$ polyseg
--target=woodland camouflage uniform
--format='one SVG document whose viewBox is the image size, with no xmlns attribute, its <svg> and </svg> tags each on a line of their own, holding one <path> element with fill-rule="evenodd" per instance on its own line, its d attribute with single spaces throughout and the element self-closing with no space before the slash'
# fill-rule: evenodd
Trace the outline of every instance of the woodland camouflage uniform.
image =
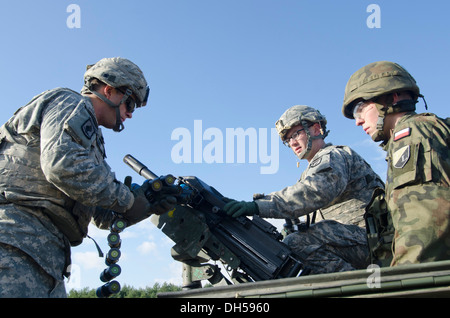
<svg viewBox="0 0 450 318">
<path fill-rule="evenodd" d="M 450 139 L 449 118 L 444 120 L 431 113 L 415 114 L 415 105 L 421 94 L 414 78 L 402 67 L 395 63 L 382 61 L 369 64 L 353 74 L 347 83 L 342 111 L 347 118 L 353 119 L 353 108 L 358 100 L 374 100 L 379 113 L 378 132 L 371 137 L 376 141 L 383 141 L 381 146 L 387 153 L 388 168 L 386 185 L 385 204 L 395 232 L 392 246 L 378 230 L 378 247 L 387 243 L 392 249 L 393 256 L 386 247 L 379 255 L 381 264 L 397 265 L 450 259 L 450 150 L 449 145 Z M 409 91 L 413 96 L 412 102 L 383 105 L 376 103 L 376 97 L 400 91 Z M 391 135 L 387 136 L 382 132 L 385 115 L 397 112 L 407 113 L 398 121 Z M 372 250 L 377 257 L 376 247 Z M 384 195 L 374 200 L 383 199 Z"/>
<path fill-rule="evenodd" d="M 450 259 L 450 151 L 449 144 L 450 129 L 443 121 L 433 114 L 423 114 L 407 113 L 397 124 L 393 133 L 393 138 L 383 147 L 387 151 L 388 171 L 386 186 L 386 198 L 389 210 L 392 216 L 395 231 L 394 244 L 394 256 L 392 266 L 403 264 Z"/>
</svg>

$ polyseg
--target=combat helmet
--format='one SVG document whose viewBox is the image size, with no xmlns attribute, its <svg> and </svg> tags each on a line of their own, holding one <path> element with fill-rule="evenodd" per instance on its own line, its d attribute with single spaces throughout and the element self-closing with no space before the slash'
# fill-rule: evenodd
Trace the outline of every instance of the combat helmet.
<svg viewBox="0 0 450 318">
<path fill-rule="evenodd" d="M 104 58 L 94 64 L 87 66 L 84 76 L 84 85 L 81 93 L 93 93 L 100 98 L 110 106 L 116 108 L 117 120 L 115 131 L 119 131 L 123 130 L 123 125 L 120 118 L 119 106 L 129 97 L 133 94 L 135 98 L 136 107 L 146 106 L 149 93 L 149 88 L 143 73 L 137 65 L 127 59 L 119 57 L 115 57 L 113 58 Z M 127 89 L 123 98 L 119 104 L 115 104 L 105 97 L 91 89 L 91 80 L 95 78 L 108 85 L 115 88 L 126 87 Z"/>
<path fill-rule="evenodd" d="M 379 118 L 377 126 L 377 132 L 371 137 L 376 141 L 385 139 L 383 132 L 384 118 L 387 114 L 399 112 L 414 111 L 419 96 L 422 97 L 420 90 L 415 80 L 407 70 L 398 64 L 387 61 L 380 61 L 366 65 L 354 73 L 350 78 L 346 85 L 342 110 L 343 115 L 350 119 L 354 119 L 353 114 L 353 109 L 357 101 L 366 100 L 373 100 L 379 112 Z M 393 93 L 400 91 L 408 91 L 412 93 L 413 101 L 403 101 L 396 104 L 389 103 L 386 105 L 382 105 L 375 102 L 376 98 L 382 95 Z"/>
<path fill-rule="evenodd" d="M 328 135 L 329 131 L 326 131 L 326 126 L 327 122 L 326 117 L 317 110 L 311 107 L 304 105 L 295 105 L 285 111 L 275 125 L 279 135 L 282 141 L 286 144 L 286 136 L 290 129 L 298 125 L 301 125 L 305 128 L 310 126 L 315 123 L 319 123 L 321 130 L 321 134 L 317 136 L 311 136 L 311 135 L 308 129 L 305 129 L 307 136 L 307 149 L 304 150 L 298 155 L 299 159 L 303 159 L 308 155 L 311 150 L 312 144 L 312 139 L 324 139 Z"/>
</svg>

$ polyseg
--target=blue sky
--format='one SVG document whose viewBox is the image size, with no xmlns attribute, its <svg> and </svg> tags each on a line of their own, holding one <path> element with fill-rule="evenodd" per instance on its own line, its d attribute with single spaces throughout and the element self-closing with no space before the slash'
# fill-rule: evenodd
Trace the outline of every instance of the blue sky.
<svg viewBox="0 0 450 318">
<path fill-rule="evenodd" d="M 125 130 L 118 134 L 104 129 L 108 162 L 120 180 L 130 174 L 138 184 L 144 181 L 121 161 L 127 153 L 133 154 L 157 174 L 194 175 L 213 186 L 224 195 L 238 200 L 251 200 L 253 193 L 268 193 L 279 190 L 296 182 L 306 165 L 304 160 L 297 169 L 295 156 L 277 140 L 272 141 L 271 132 L 275 122 L 286 109 L 299 103 L 318 108 L 328 118 L 329 142 L 349 145 L 362 155 L 384 179 L 386 170 L 383 151 L 353 122 L 343 117 L 341 110 L 345 84 L 352 73 L 366 64 L 381 60 L 391 60 L 404 66 L 416 79 L 431 111 L 443 117 L 449 117 L 446 94 L 448 90 L 449 15 L 450 5 L 447 1 L 390 1 L 236 0 L 218 1 L 188 0 L 106 1 L 102 0 L 8 1 L 0 0 L 0 28 L 2 32 L 2 46 L 0 64 L 0 90 L 2 98 L 1 122 L 8 120 L 15 110 L 43 91 L 57 87 L 68 87 L 78 91 L 82 88 L 85 66 L 105 57 L 120 56 L 129 58 L 141 67 L 148 80 L 151 90 L 148 106 L 135 112 L 132 119 L 125 122 Z M 181 283 L 181 266 L 170 258 L 171 242 L 148 220 L 124 231 L 123 235 L 120 283 L 138 287 L 152 286 L 156 282 Z M 101 285 L 99 274 L 105 267 L 103 259 L 96 257 L 96 249 L 91 240 L 86 239 L 83 244 L 73 249 L 74 277 L 69 287 L 97 287 Z M 227 130 L 240 128 L 255 132 L 258 144 L 235 148 L 235 157 L 227 147 Z M 178 163 L 172 151 L 182 141 L 173 137 L 179 131 L 190 132 L 191 160 Z M 380 28 L 368 28 L 367 19 L 374 13 L 366 11 L 370 4 L 377 4 L 380 10 Z M 212 158 L 208 147 L 213 141 L 206 138 L 209 133 L 213 135 L 217 151 L 222 152 L 223 163 L 207 161 Z M 70 28 L 67 21 L 74 12 L 67 9 L 71 3 L 78 5 L 80 27 Z M 107 231 L 90 228 L 90 235 L 95 238 L 105 253 Z M 264 153 L 271 156 L 273 173 L 263 174 L 261 168 L 270 164 L 264 162 Z M 237 161 L 237 151 L 247 151 L 243 161 Z M 418 112 L 425 112 L 422 100 L 418 105 Z"/>
</svg>

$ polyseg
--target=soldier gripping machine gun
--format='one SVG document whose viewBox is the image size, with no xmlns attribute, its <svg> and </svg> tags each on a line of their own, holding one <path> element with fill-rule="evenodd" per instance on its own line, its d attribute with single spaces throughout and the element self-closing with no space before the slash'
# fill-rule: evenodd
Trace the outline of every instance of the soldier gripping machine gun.
<svg viewBox="0 0 450 318">
<path fill-rule="evenodd" d="M 302 273 L 302 264 L 288 246 L 281 242 L 281 235 L 272 224 L 257 216 L 250 219 L 244 216 L 233 218 L 225 214 L 222 210 L 227 201 L 219 192 L 196 177 L 180 177 L 176 178 L 171 175 L 159 177 L 149 170 L 146 166 L 130 155 L 126 155 L 123 161 L 152 184 L 146 196 L 149 200 L 165 193 L 164 189 L 170 188 L 172 194 L 175 187 L 178 206 L 174 210 L 162 215 L 152 215 L 152 222 L 176 243 L 172 249 L 172 257 L 186 264 L 183 275 L 190 282 L 198 282 L 207 278 L 211 284 L 233 284 L 222 275 L 218 266 L 207 263 L 210 259 L 215 261 L 220 260 L 225 265 L 225 269 L 231 272 L 232 283 L 240 283 L 298 276 Z"/>
</svg>

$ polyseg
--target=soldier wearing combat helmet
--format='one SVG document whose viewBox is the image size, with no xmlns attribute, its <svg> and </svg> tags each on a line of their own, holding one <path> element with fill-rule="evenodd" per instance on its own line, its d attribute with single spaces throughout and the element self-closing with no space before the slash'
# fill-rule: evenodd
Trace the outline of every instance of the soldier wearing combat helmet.
<svg viewBox="0 0 450 318">
<path fill-rule="evenodd" d="M 450 197 L 449 193 L 450 176 L 449 119 L 444 120 L 431 113 L 416 114 L 415 110 L 418 97 L 423 97 L 415 80 L 401 65 L 387 61 L 380 61 L 365 66 L 354 73 L 350 78 L 346 86 L 342 111 L 345 117 L 355 120 L 374 141 L 382 141 L 381 146 L 387 153 L 388 170 L 386 186 L 386 193 L 374 198 L 374 203 L 369 210 L 368 219 L 378 219 L 378 215 L 387 214 L 395 231 L 392 248 L 393 254 L 387 259 L 391 266 L 439 260 L 450 259 Z M 371 251 L 375 260 L 381 255 L 376 247 L 388 242 L 386 233 L 382 229 L 386 226 L 378 226 L 378 230 L 369 233 L 369 238 L 378 238 Z M 387 207 L 383 209 L 375 207 Z"/>
<path fill-rule="evenodd" d="M 120 131 L 124 129 L 120 114 L 120 105 L 126 102 L 131 114 L 135 107 L 140 107 L 146 105 L 149 93 L 149 88 L 145 79 L 140 69 L 129 60 L 121 58 L 105 58 L 93 65 L 88 65 L 84 78 L 85 83 L 81 92 L 83 94 L 93 94 L 115 109 L 116 113 L 116 124 L 113 128 L 114 131 Z M 123 97 L 117 104 L 96 91 L 93 85 L 94 80 L 99 80 L 114 88 L 123 88 Z"/>
<path fill-rule="evenodd" d="M 79 245 L 87 235 L 88 225 L 92 219 L 99 228 L 108 229 L 116 216 L 120 216 L 130 226 L 146 218 L 153 213 L 159 214 L 173 208 L 176 198 L 169 197 L 150 203 L 144 195 L 148 183 L 130 188 L 116 179 L 105 159 L 104 143 L 100 126 L 118 131 L 123 130 L 123 122 L 131 116 L 136 107 L 145 106 L 148 95 L 148 87 L 142 71 L 132 62 L 123 58 L 105 58 L 86 70 L 84 87 L 81 94 L 66 88 L 58 88 L 46 91 L 33 98 L 28 104 L 20 108 L 0 129 L 0 297 L 66 297 L 63 277 L 68 275 L 67 271 L 70 264 L 70 246 Z"/>
<path fill-rule="evenodd" d="M 364 209 L 370 199 L 372 191 L 377 187 L 383 187 L 383 183 L 366 162 L 355 152 L 347 146 L 335 146 L 324 141 L 328 133 L 326 129 L 327 120 L 318 110 L 307 106 L 297 105 L 288 109 L 276 123 L 277 130 L 284 144 L 290 148 L 299 159 L 309 161 L 308 166 L 297 183 L 267 195 L 255 195 L 253 201 L 230 201 L 223 209 L 233 217 L 258 214 L 264 218 L 281 218 L 287 221 L 285 242 L 297 253 L 304 264 L 313 274 L 334 272 L 366 268 L 368 253 L 365 231 L 362 227 Z M 304 224 L 298 221 L 303 215 L 308 221 Z M 316 217 L 321 222 L 315 222 Z"/>
</svg>

